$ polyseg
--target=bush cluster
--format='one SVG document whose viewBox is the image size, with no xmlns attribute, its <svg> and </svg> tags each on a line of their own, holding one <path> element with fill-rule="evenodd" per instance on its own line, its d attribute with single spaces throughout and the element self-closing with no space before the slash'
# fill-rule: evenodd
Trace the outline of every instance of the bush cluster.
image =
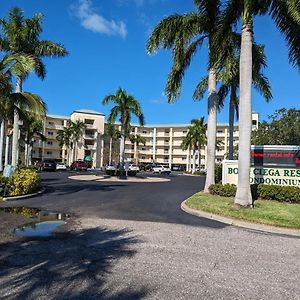
<svg viewBox="0 0 300 300">
<path fill-rule="evenodd" d="M 258 185 L 251 185 L 251 190 L 252 196 L 254 200 L 259 199 L 257 198 L 268 200 L 274 200 L 282 202 L 300 203 L 300 187 L 285 186 L 271 185 L 260 184 Z M 227 197 L 234 197 L 236 193 L 236 186 L 233 184 L 227 184 L 223 185 L 220 183 L 209 186 L 209 190 L 212 195 L 217 195 Z"/>
<path fill-rule="evenodd" d="M 274 200 L 282 202 L 299 203 L 300 203 L 300 189 L 299 187 L 287 186 L 269 185 L 261 184 L 257 186 L 257 194 L 259 198 L 264 199 Z"/>
<path fill-rule="evenodd" d="M 33 193 L 37 191 L 40 187 L 40 178 L 36 171 L 32 169 L 28 168 L 23 168 L 14 172 L 13 176 L 9 179 L 8 179 L 6 188 L 7 194 L 7 195 L 12 196 L 23 195 Z"/>
<path fill-rule="evenodd" d="M 119 169 L 115 171 L 113 170 L 107 170 L 105 171 L 106 175 L 113 176 L 120 176 L 121 174 L 120 175 L 120 171 Z M 129 176 L 136 176 L 137 172 L 138 171 L 128 171 L 127 174 Z"/>
<path fill-rule="evenodd" d="M 216 195 L 228 197 L 232 197 L 235 195 L 236 191 L 236 186 L 233 184 L 226 184 L 224 185 L 220 183 L 218 183 L 216 184 L 210 185 L 209 190 L 209 191 L 212 195 Z"/>
</svg>

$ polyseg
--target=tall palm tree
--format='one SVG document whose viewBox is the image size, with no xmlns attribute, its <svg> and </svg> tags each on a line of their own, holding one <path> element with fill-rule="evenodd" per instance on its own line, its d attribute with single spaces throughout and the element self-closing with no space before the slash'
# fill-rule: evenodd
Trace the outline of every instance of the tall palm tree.
<svg viewBox="0 0 300 300">
<path fill-rule="evenodd" d="M 38 76 L 43 79 L 45 76 L 45 66 L 41 60 L 44 57 L 58 57 L 67 55 L 67 52 L 65 48 L 59 44 L 45 40 L 40 40 L 40 35 L 42 32 L 41 20 L 42 22 L 42 14 L 36 14 L 30 19 L 25 19 L 23 12 L 20 8 L 16 7 L 10 10 L 8 20 L 2 19 L 0 21 L 0 25 L 2 30 L 2 34 L 0 38 L 0 50 L 10 54 L 15 54 L 22 53 L 34 56 L 36 60 L 35 71 Z M 17 164 L 18 158 L 18 145 L 19 119 L 18 110 L 15 108 L 13 126 L 12 164 L 15 168 Z M 22 92 L 22 85 L 28 74 L 29 73 L 18 72 L 16 69 L 15 73 L 16 77 L 16 93 Z"/>
<path fill-rule="evenodd" d="M 111 110 L 110 114 L 108 118 L 108 123 L 114 124 L 118 116 L 120 116 L 119 120 L 121 124 L 121 130 L 120 135 L 121 133 L 120 144 L 120 163 L 121 173 L 124 177 L 125 149 L 125 140 L 128 135 L 129 137 L 131 119 L 131 115 L 135 115 L 138 119 L 140 125 L 143 126 L 144 124 L 144 117 L 139 101 L 132 96 L 133 95 L 128 95 L 126 91 L 122 88 L 118 88 L 115 94 L 108 95 L 102 100 L 102 104 L 106 105 L 111 102 L 115 104 L 115 105 Z"/>
<path fill-rule="evenodd" d="M 136 162 L 135 162 L 138 166 L 139 162 L 139 153 L 138 148 L 140 144 L 143 144 L 145 147 L 146 141 L 145 137 L 140 136 L 142 135 L 137 134 L 135 135 L 130 135 L 129 140 L 130 138 L 130 141 L 136 145 L 136 150 L 134 155 L 135 157 Z"/>
<path fill-rule="evenodd" d="M 204 117 L 203 117 L 199 119 L 193 119 L 191 120 L 191 124 L 188 128 L 188 132 L 185 138 L 184 138 L 181 146 L 183 150 L 192 149 L 193 153 L 193 168 L 192 173 L 196 172 L 195 171 L 196 159 L 196 153 L 198 150 L 198 159 L 199 171 L 201 167 L 201 149 L 206 143 L 207 138 L 206 137 L 207 126 L 204 121 Z"/>
<path fill-rule="evenodd" d="M 289 59 L 291 63 L 299 68 L 300 64 L 300 29 L 299 6 L 299 1 L 268 0 L 264 1 L 258 0 L 229 0 L 224 10 L 223 25 L 223 29 L 230 30 L 232 25 L 236 25 L 241 19 L 242 23 L 242 30 L 241 47 L 239 71 L 240 73 L 240 108 L 239 113 L 240 117 L 239 128 L 239 162 L 238 185 L 235 200 L 235 204 L 246 207 L 252 205 L 252 198 L 250 188 L 250 152 L 252 124 L 251 116 L 252 108 L 252 97 L 251 93 L 252 81 L 252 70 L 253 30 L 253 20 L 254 16 L 267 14 L 271 16 L 280 32 L 284 35 L 289 47 Z"/>
<path fill-rule="evenodd" d="M 67 165 L 70 165 L 70 153 L 72 137 L 72 132 L 69 126 L 68 126 L 63 129 L 64 130 L 59 130 L 57 133 L 56 139 L 59 143 L 59 147 L 63 148 L 62 149 L 67 151 L 67 156 L 66 161 Z"/>
<path fill-rule="evenodd" d="M 233 32 L 227 35 L 227 39 L 224 43 L 226 48 L 223 49 L 224 54 L 222 58 L 222 68 L 217 75 L 217 79 L 221 84 L 221 85 L 218 91 L 219 103 L 219 108 L 224 106 L 225 99 L 230 93 L 229 100 L 229 159 L 233 160 L 234 144 L 234 140 L 233 136 L 234 132 L 234 121 L 235 111 L 238 120 L 239 104 L 238 90 L 239 88 L 239 63 L 241 35 Z M 267 102 L 272 99 L 272 94 L 270 84 L 268 78 L 264 76 L 262 70 L 267 66 L 264 51 L 264 45 L 258 45 L 254 43 L 253 46 L 253 64 L 252 66 L 253 78 L 252 78 L 254 87 L 258 90 Z M 197 96 L 201 98 L 207 88 L 208 78 L 206 75 L 200 82 L 197 87 L 195 92 Z"/>
<path fill-rule="evenodd" d="M 83 130 L 87 127 L 86 126 L 84 122 L 80 120 L 76 120 L 75 122 L 70 121 L 68 124 L 68 125 L 70 128 L 72 138 L 73 156 L 73 161 L 76 161 L 77 157 L 77 150 L 76 150 L 78 147 L 78 141 L 83 134 Z"/>
<path fill-rule="evenodd" d="M 113 141 L 119 139 L 121 135 L 120 136 L 120 131 L 116 128 L 114 124 L 107 123 L 105 126 L 104 136 L 109 138 L 109 160 L 108 165 L 111 165 L 112 163 L 112 149 Z"/>
<path fill-rule="evenodd" d="M 28 112 L 24 112 L 26 113 L 20 114 L 23 124 L 21 127 L 21 136 L 23 139 L 25 143 L 25 164 L 26 166 L 31 165 L 31 155 L 32 147 L 34 142 L 34 138 L 37 137 L 42 141 L 46 141 L 46 138 L 43 133 L 42 134 L 44 128 L 42 120 L 45 115 L 38 115 Z"/>
<path fill-rule="evenodd" d="M 6 127 L 6 142 L 5 161 L 5 165 L 9 163 L 8 158 L 8 153 L 10 142 L 10 137 L 12 133 L 12 123 L 14 115 L 14 111 L 21 113 L 30 111 L 37 114 L 41 114 L 45 113 L 46 108 L 44 103 L 39 96 L 27 92 L 19 93 L 13 93 L 13 90 L 11 80 L 11 74 L 16 71 L 21 73 L 25 73 L 31 70 L 35 65 L 35 59 L 32 55 L 18 54 L 12 54 L 4 57 L 0 62 L 0 108 L 1 126 L 0 149 L 0 155 L 1 159 L 0 168 L 3 169 L 2 159 L 4 135 L 4 130 Z"/>
<path fill-rule="evenodd" d="M 217 115 L 218 99 L 216 91 L 216 59 L 220 52 L 220 48 L 216 46 L 214 40 L 219 27 L 219 20 L 221 13 L 221 1 L 217 0 L 194 0 L 198 11 L 182 15 L 175 14 L 163 19 L 154 29 L 149 39 L 147 47 L 149 52 L 153 53 L 159 48 L 172 49 L 173 53 L 173 65 L 168 77 L 165 93 L 169 102 L 174 101 L 180 94 L 182 80 L 186 70 L 189 66 L 193 57 L 198 49 L 207 40 L 209 58 L 208 67 L 208 102 L 207 147 L 207 173 L 204 191 L 209 192 L 209 186 L 215 182 L 215 161 L 216 133 Z M 194 93 L 194 99 L 197 99 Z"/>
</svg>

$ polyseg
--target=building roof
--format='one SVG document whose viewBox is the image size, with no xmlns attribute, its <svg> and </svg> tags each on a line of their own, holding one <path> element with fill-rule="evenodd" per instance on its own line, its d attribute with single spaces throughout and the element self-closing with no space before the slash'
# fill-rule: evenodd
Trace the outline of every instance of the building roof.
<svg viewBox="0 0 300 300">
<path fill-rule="evenodd" d="M 94 110 L 86 109 L 77 109 L 79 110 L 74 110 L 73 113 L 82 113 L 86 114 L 99 115 L 104 116 L 104 114 L 100 112 Z"/>
<path fill-rule="evenodd" d="M 56 115 L 51 114 L 47 114 L 47 117 L 51 118 L 60 119 L 70 119 L 70 116 Z"/>
</svg>

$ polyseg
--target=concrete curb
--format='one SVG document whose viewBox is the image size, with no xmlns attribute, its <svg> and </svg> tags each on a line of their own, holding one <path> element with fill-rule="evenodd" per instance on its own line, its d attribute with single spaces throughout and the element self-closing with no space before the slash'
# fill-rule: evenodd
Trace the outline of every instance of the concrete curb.
<svg viewBox="0 0 300 300">
<path fill-rule="evenodd" d="M 17 200 L 31 197 L 42 194 L 47 190 L 44 188 L 41 189 L 41 190 L 35 193 L 23 195 L 17 196 L 11 196 L 3 197 L 3 199 L 1 200 L 6 201 Z"/>
<path fill-rule="evenodd" d="M 186 203 L 187 199 L 181 203 L 181 209 L 187 213 L 198 217 L 201 217 L 209 219 L 223 223 L 229 225 L 242 228 L 266 233 L 275 234 L 300 238 L 300 230 L 275 227 L 273 226 L 260 224 L 247 222 L 218 215 L 213 214 L 198 210 L 193 209 L 187 206 Z"/>
</svg>

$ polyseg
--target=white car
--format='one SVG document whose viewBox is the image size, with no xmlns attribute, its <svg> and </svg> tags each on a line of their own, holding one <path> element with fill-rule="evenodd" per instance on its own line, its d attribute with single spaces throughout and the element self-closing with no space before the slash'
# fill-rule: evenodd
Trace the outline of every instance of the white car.
<svg viewBox="0 0 300 300">
<path fill-rule="evenodd" d="M 138 165 L 130 164 L 129 167 L 129 171 L 134 171 L 139 172 L 140 170 Z"/>
<path fill-rule="evenodd" d="M 165 174 L 169 175 L 171 172 L 170 168 L 167 166 L 162 165 L 158 165 L 158 166 L 153 167 L 153 173 L 164 174 Z"/>
<path fill-rule="evenodd" d="M 56 170 L 67 170 L 67 169 L 66 165 L 62 162 L 57 162 L 56 165 Z"/>
<path fill-rule="evenodd" d="M 117 167 L 116 169 L 116 166 L 112 165 L 107 165 L 109 166 L 106 166 L 105 170 L 108 171 L 116 171 Z"/>
</svg>

